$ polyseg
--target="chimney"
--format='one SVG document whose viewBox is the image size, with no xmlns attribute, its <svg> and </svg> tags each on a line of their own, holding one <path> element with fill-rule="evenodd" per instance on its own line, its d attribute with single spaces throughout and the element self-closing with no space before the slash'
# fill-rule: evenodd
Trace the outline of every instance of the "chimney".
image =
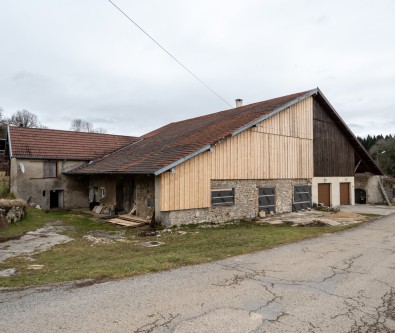
<svg viewBox="0 0 395 333">
<path fill-rule="evenodd" d="M 237 99 L 235 100 L 236 104 L 236 107 L 239 107 L 243 106 L 243 100 L 241 99 Z"/>
</svg>

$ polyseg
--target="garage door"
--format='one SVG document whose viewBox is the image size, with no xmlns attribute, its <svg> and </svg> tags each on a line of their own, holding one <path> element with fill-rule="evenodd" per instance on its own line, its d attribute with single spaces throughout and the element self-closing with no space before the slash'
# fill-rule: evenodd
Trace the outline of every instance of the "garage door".
<svg viewBox="0 0 395 333">
<path fill-rule="evenodd" d="M 340 204 L 343 205 L 350 205 L 350 183 L 346 182 L 348 183 L 340 183 Z"/>
<path fill-rule="evenodd" d="M 318 186 L 318 203 L 323 204 L 328 207 L 331 205 L 330 200 L 330 184 L 326 183 L 319 183 Z"/>
</svg>

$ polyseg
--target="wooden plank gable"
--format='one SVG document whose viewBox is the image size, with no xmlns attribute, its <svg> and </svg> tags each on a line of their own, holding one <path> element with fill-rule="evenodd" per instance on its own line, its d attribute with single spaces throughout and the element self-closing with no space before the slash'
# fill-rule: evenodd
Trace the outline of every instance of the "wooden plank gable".
<svg viewBox="0 0 395 333">
<path fill-rule="evenodd" d="M 313 97 L 308 97 L 300 102 L 276 114 L 253 127 L 217 144 L 212 151 L 204 152 L 181 164 L 175 168 L 175 173 L 167 172 L 160 175 L 161 179 L 160 210 L 165 211 L 198 208 L 210 207 L 210 180 L 231 179 L 300 179 L 313 177 Z"/>
</svg>

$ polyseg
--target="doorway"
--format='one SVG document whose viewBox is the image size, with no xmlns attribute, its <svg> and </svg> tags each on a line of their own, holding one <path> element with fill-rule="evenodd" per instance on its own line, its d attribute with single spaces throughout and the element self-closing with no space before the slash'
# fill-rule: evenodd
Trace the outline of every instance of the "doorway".
<svg viewBox="0 0 395 333">
<path fill-rule="evenodd" d="M 64 190 L 50 190 L 50 209 L 59 208 L 63 208 L 64 206 Z"/>
<path fill-rule="evenodd" d="M 362 189 L 355 189 L 355 203 L 358 204 L 366 204 L 366 191 Z"/>
</svg>

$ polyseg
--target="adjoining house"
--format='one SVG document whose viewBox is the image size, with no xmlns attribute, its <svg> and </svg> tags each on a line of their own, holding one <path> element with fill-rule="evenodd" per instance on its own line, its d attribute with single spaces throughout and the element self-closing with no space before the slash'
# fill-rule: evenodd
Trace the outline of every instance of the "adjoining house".
<svg viewBox="0 0 395 333">
<path fill-rule="evenodd" d="M 95 188 L 89 189 L 89 179 L 85 177 L 67 175 L 65 172 L 78 166 L 86 165 L 90 162 L 136 141 L 138 138 L 125 136 L 89 133 L 9 126 L 8 130 L 6 155 L 10 158 L 10 188 L 17 198 L 23 199 L 44 209 L 59 208 L 84 208 L 89 207 L 89 203 L 99 202 L 100 189 Z"/>
<path fill-rule="evenodd" d="M 344 204 L 354 204 L 355 174 L 368 172 L 373 175 L 382 175 L 381 171 L 318 88 L 307 91 L 169 124 L 145 135 L 116 151 L 96 159 L 88 164 L 75 165 L 62 169 L 62 177 L 77 179 L 86 185 L 85 195 L 88 196 L 88 188 L 99 189 L 102 204 L 116 204 L 118 210 L 128 210 L 135 206 L 137 215 L 145 218 L 155 214 L 155 219 L 166 225 L 210 221 L 217 222 L 241 218 L 255 218 L 260 211 L 279 213 L 311 207 L 313 203 L 322 203 L 328 206 Z M 10 137 L 11 144 L 13 140 L 11 130 Z"/>
</svg>

